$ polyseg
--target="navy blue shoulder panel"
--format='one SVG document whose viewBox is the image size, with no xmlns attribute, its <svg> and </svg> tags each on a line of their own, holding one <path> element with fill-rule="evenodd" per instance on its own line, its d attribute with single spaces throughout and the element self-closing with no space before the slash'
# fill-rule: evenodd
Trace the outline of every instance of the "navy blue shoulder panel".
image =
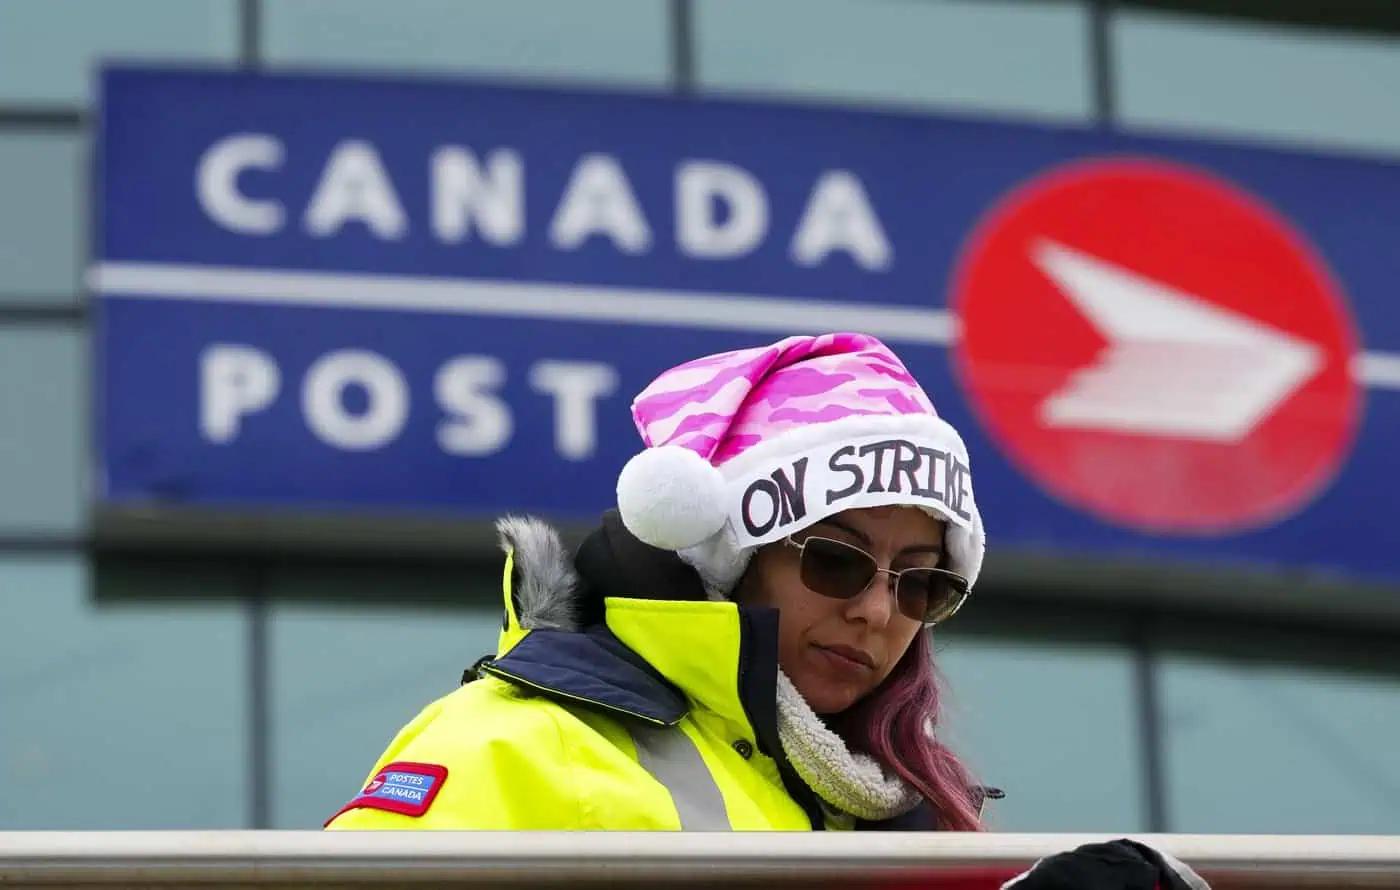
<svg viewBox="0 0 1400 890">
<path fill-rule="evenodd" d="M 686 697 L 647 662 L 623 644 L 604 626 L 596 626 L 583 632 L 532 630 L 503 657 L 484 663 L 482 671 L 564 702 L 588 705 L 611 712 L 669 726 L 678 723 L 690 709 Z"/>
</svg>

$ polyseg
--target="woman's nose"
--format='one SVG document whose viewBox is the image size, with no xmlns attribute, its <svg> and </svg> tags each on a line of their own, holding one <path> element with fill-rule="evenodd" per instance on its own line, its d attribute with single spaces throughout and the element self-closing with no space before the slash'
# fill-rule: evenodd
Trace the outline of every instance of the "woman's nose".
<svg viewBox="0 0 1400 890">
<path fill-rule="evenodd" d="M 853 620 L 858 619 L 865 621 L 874 628 L 881 628 L 888 624 L 895 609 L 893 585 L 893 578 L 885 572 L 878 572 L 863 592 L 848 603 L 847 615 Z"/>
</svg>

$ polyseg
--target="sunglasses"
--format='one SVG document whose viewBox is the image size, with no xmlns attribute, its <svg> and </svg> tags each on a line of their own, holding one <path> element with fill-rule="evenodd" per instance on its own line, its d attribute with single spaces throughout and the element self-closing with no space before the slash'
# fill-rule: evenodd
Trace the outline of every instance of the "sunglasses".
<svg viewBox="0 0 1400 890">
<path fill-rule="evenodd" d="M 947 620 L 959 609 L 969 594 L 969 581 L 956 572 L 934 567 L 914 567 L 898 570 L 882 569 L 873 555 L 851 544 L 812 535 L 800 543 L 788 536 L 783 543 L 800 551 L 800 577 L 805 586 L 821 595 L 841 600 L 856 598 L 868 588 L 878 574 L 888 574 L 898 609 L 901 614 L 927 624 L 934 624 Z"/>
</svg>

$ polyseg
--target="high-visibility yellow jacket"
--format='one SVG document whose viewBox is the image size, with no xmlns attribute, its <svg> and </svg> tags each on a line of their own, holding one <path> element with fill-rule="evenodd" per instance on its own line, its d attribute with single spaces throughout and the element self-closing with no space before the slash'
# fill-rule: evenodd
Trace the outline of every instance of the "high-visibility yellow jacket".
<svg viewBox="0 0 1400 890">
<path fill-rule="evenodd" d="M 362 791 L 327 823 L 331 829 L 425 829 L 808 830 L 832 826 L 818 801 L 784 759 L 776 730 L 776 613 L 705 599 L 697 578 L 685 574 L 678 560 L 631 539 L 612 516 L 586 543 L 577 560 L 580 578 L 558 561 L 562 551 L 552 531 L 533 522 L 506 523 L 505 620 L 497 653 L 472 672 L 477 678 L 428 706 L 396 736 L 370 773 Z M 632 596 L 608 595 L 633 582 L 669 585 L 672 598 L 659 599 L 640 589 Z M 878 823 L 869 827 L 929 827 L 917 810 L 897 826 Z M 574 600 L 561 602 L 560 588 Z"/>
</svg>

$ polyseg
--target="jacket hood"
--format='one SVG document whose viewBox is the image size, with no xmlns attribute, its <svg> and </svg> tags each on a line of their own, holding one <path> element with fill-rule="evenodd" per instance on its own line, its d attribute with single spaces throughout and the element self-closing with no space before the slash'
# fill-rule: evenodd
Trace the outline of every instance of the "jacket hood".
<svg viewBox="0 0 1400 890">
<path fill-rule="evenodd" d="M 542 693 L 653 724 L 674 725 L 690 710 L 686 697 L 662 672 L 616 637 L 605 624 L 605 600 L 612 592 L 596 583 L 587 583 L 569 558 L 556 531 L 544 522 L 529 517 L 508 517 L 497 522 L 501 545 L 507 554 L 503 629 L 495 658 L 483 659 L 478 669 Z M 637 573 L 624 572 L 618 555 L 605 548 L 604 528 L 590 536 L 592 558 L 584 561 L 599 571 L 604 565 L 619 580 Z"/>
<path fill-rule="evenodd" d="M 505 619 L 497 655 L 482 669 L 573 700 L 655 722 L 674 723 L 695 703 L 751 728 L 764 753 L 781 750 L 776 733 L 777 611 L 742 608 L 731 602 L 708 600 L 698 574 L 673 553 L 644 544 L 629 533 L 615 511 L 609 511 L 570 561 L 554 529 L 539 520 L 515 517 L 497 523 L 507 558 Z"/>
<path fill-rule="evenodd" d="M 625 528 L 616 509 L 604 513 L 600 525 L 587 536 L 571 560 L 554 528 L 531 517 L 507 517 L 496 523 L 502 549 L 512 555 L 513 575 L 508 580 L 515 601 L 511 604 L 521 628 L 572 631 L 604 623 L 606 597 L 677 600 L 706 600 L 705 592 L 697 572 L 674 553 L 644 544 Z"/>
</svg>

